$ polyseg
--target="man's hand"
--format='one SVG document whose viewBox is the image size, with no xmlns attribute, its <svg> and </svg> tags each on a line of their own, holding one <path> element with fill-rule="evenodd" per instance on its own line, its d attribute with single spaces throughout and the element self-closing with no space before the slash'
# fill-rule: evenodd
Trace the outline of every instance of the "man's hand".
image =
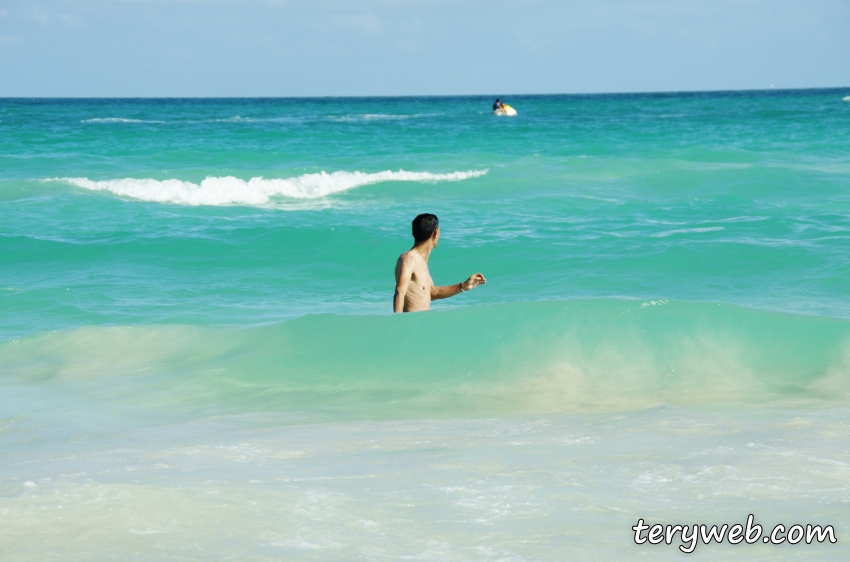
<svg viewBox="0 0 850 562">
<path fill-rule="evenodd" d="M 486 280 L 482 273 L 476 273 L 471 276 L 465 281 L 461 284 L 463 291 L 468 291 L 473 289 L 482 284 L 486 284 Z"/>
</svg>

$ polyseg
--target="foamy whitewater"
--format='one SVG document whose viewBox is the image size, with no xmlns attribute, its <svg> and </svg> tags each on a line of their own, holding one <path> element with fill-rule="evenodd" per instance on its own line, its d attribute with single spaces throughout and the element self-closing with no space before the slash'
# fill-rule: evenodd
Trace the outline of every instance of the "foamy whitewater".
<svg viewBox="0 0 850 562">
<path fill-rule="evenodd" d="M 0 100 L 0 558 L 4 560 L 432 560 L 436 561 L 781 560 L 844 560 L 850 555 L 850 364 L 850 107 L 847 90 L 776 91 L 760 92 L 575 96 L 502 96 L 520 115 L 502 119 L 490 115 L 491 98 L 139 100 Z M 481 270 L 489 283 L 414 315 L 391 315 L 394 260 L 411 245 L 410 220 L 423 211 L 441 217 L 441 239 L 428 264 L 437 284 L 454 284 Z M 633 525 L 746 524 L 749 513 L 769 533 L 775 524 L 833 526 L 838 542 L 698 544 L 692 554 L 682 554 L 678 536 L 668 544 L 635 544 Z"/>
<path fill-rule="evenodd" d="M 86 178 L 57 178 L 51 181 L 63 181 L 82 188 L 92 190 L 102 190 L 144 201 L 193 205 L 266 205 L 273 197 L 284 197 L 300 199 L 316 199 L 365 185 L 389 181 L 404 182 L 425 182 L 456 181 L 483 176 L 488 170 L 478 170 L 437 174 L 426 172 L 408 172 L 401 170 L 372 173 L 338 171 L 329 174 L 325 172 L 306 174 L 292 178 L 276 179 L 252 178 L 246 181 L 233 177 L 207 177 L 198 184 L 173 179 L 165 180 L 127 178 L 115 180 L 93 181 Z"/>
</svg>

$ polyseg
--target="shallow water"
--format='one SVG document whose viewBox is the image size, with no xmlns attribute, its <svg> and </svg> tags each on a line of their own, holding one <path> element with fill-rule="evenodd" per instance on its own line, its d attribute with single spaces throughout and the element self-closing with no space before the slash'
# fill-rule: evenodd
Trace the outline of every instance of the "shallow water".
<svg viewBox="0 0 850 562">
<path fill-rule="evenodd" d="M 850 495 L 847 425 L 850 421 L 850 107 L 839 90 L 602 96 L 521 96 L 506 100 L 519 110 L 518 118 L 494 118 L 484 98 L 252 100 L 2 100 L 0 109 L 0 553 L 12 559 L 250 559 L 594 560 L 685 557 L 674 545 L 634 545 L 630 528 L 639 518 L 662 523 L 740 523 L 752 512 L 761 524 L 834 524 L 840 542 L 833 545 L 699 545 L 691 556 L 704 559 L 833 560 L 845 557 Z M 392 264 L 410 244 L 409 221 L 421 211 L 440 215 L 443 236 L 429 263 L 436 282 L 450 284 L 482 270 L 489 284 L 436 305 L 430 314 L 391 316 Z"/>
</svg>

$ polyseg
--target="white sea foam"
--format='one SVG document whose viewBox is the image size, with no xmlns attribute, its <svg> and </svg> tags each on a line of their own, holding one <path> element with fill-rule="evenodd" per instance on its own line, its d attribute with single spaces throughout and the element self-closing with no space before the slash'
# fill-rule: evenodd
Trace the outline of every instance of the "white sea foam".
<svg viewBox="0 0 850 562">
<path fill-rule="evenodd" d="M 844 102 L 850 102 L 850 96 L 845 96 L 843 99 Z"/>
<path fill-rule="evenodd" d="M 650 235 L 651 237 L 655 237 L 659 238 L 679 234 L 699 233 L 712 232 L 724 230 L 725 227 L 717 226 L 713 227 L 706 227 L 694 228 L 678 229 L 670 230 Z"/>
<path fill-rule="evenodd" d="M 485 169 L 446 173 L 412 172 L 401 170 L 372 173 L 339 171 L 331 173 L 321 172 L 283 179 L 268 179 L 257 177 L 245 180 L 230 176 L 224 177 L 208 177 L 198 184 L 174 179 L 161 180 L 128 178 L 113 180 L 91 180 L 87 178 L 53 178 L 45 181 L 64 181 L 81 188 L 98 191 L 105 191 L 139 200 L 187 205 L 266 205 L 272 198 L 317 199 L 362 186 L 388 181 L 423 182 L 460 181 L 485 175 L 489 171 Z"/>
<path fill-rule="evenodd" d="M 328 120 L 334 122 L 388 121 L 412 119 L 443 115 L 440 113 L 418 113 L 416 114 L 358 114 L 323 116 L 295 116 L 273 117 L 245 117 L 238 115 L 225 118 L 221 118 L 201 121 L 186 121 L 190 123 L 199 122 L 234 123 L 270 123 L 285 122 L 319 120 Z"/>
<path fill-rule="evenodd" d="M 241 121 L 252 122 L 257 120 L 249 117 L 243 117 L 239 115 L 235 115 L 235 116 L 227 118 L 219 119 L 214 119 L 213 122 L 243 122 Z"/>
<path fill-rule="evenodd" d="M 117 118 L 112 117 L 108 118 L 95 118 L 83 120 L 82 119 L 81 123 L 98 123 L 102 124 L 107 123 L 163 123 L 163 121 L 151 120 L 146 120 L 123 118 Z"/>
<path fill-rule="evenodd" d="M 235 115 L 229 117 L 194 120 L 150 120 L 115 117 L 103 117 L 86 119 L 79 122 L 86 124 L 162 124 L 166 123 L 175 124 L 222 123 L 275 123 L 300 122 L 314 120 L 327 120 L 337 122 L 356 122 L 404 120 L 443 115 L 442 113 L 419 113 L 415 114 L 359 114 L 328 116 L 289 116 L 267 117 L 246 117 Z"/>
<path fill-rule="evenodd" d="M 329 120 L 337 122 L 353 122 L 374 121 L 397 120 L 402 120 L 436 116 L 443 115 L 440 113 L 424 113 L 420 114 L 357 114 L 337 116 L 332 116 L 328 117 Z"/>
<path fill-rule="evenodd" d="M 208 122 L 219 123 L 242 123 L 283 122 L 302 120 L 300 117 L 287 117 L 263 118 L 243 117 L 239 115 L 236 115 L 231 117 L 225 118 L 207 120 L 197 121 L 186 121 L 189 123 L 201 122 L 202 123 Z"/>
</svg>

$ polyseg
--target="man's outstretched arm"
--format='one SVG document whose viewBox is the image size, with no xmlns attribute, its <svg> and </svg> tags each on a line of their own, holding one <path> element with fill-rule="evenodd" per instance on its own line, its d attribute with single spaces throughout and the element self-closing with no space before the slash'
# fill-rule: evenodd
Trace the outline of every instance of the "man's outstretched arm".
<svg viewBox="0 0 850 562">
<path fill-rule="evenodd" d="M 405 296 L 412 276 L 414 261 L 407 256 L 403 256 L 399 258 L 396 268 L 396 276 L 397 282 L 394 295 L 393 303 L 394 313 L 400 313 L 404 312 Z"/>
<path fill-rule="evenodd" d="M 447 298 L 473 289 L 482 284 L 487 283 L 482 273 L 476 273 L 471 276 L 464 282 L 446 286 L 433 286 L 431 293 L 431 299 L 435 300 Z"/>
</svg>

